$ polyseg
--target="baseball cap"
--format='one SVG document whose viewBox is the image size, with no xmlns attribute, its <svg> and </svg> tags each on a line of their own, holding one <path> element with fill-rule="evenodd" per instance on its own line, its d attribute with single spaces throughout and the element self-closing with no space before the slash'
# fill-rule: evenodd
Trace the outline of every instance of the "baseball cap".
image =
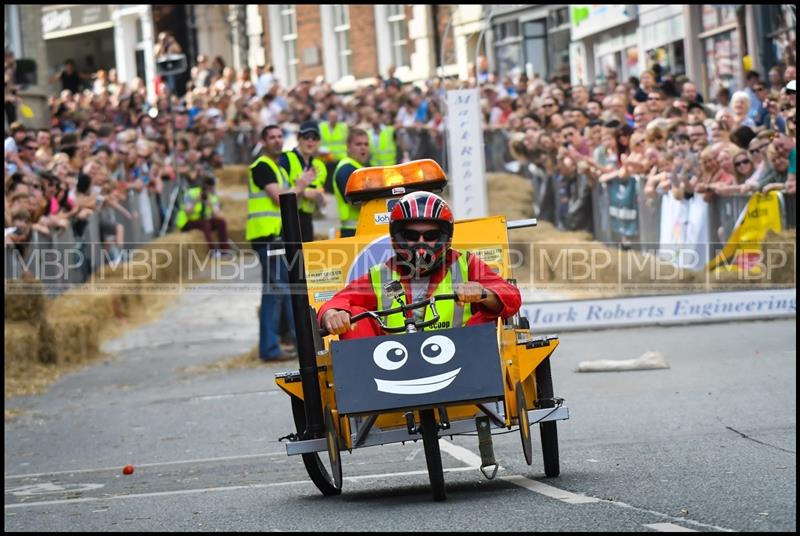
<svg viewBox="0 0 800 536">
<path fill-rule="evenodd" d="M 320 136 L 320 131 L 317 121 L 310 120 L 302 123 L 299 130 L 299 136 L 307 133 L 312 132 L 319 136 Z"/>
<path fill-rule="evenodd" d="M 796 80 L 791 80 L 786 84 L 785 89 L 789 91 L 796 91 Z"/>
</svg>

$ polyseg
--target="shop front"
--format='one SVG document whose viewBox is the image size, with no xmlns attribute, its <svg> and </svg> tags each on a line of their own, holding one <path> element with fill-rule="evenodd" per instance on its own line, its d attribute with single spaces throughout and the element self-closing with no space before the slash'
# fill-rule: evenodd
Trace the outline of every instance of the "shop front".
<svg viewBox="0 0 800 536">
<path fill-rule="evenodd" d="M 568 8 L 556 6 L 538 6 L 511 13 L 507 11 L 494 16 L 492 20 L 492 43 L 496 68 L 499 78 L 524 73 L 530 78 L 537 76 L 542 79 L 547 80 L 567 73 L 569 68 L 569 25 Z"/>
<path fill-rule="evenodd" d="M 644 51 L 640 63 L 641 68 L 654 71 L 660 77 L 669 75 L 673 77 L 686 73 L 686 60 L 684 46 L 685 35 L 683 5 L 641 5 L 639 15 L 640 49 Z"/>
<path fill-rule="evenodd" d="M 107 70 L 115 67 L 115 50 L 113 25 L 109 5 L 54 5 L 42 7 L 41 25 L 50 75 L 58 74 L 67 59 L 74 61 L 79 72 L 90 73 L 102 69 Z"/>
<path fill-rule="evenodd" d="M 743 76 L 741 59 L 743 55 L 741 30 L 737 18 L 736 6 L 730 5 L 702 5 L 701 10 L 701 32 L 702 51 L 704 60 L 701 64 L 704 93 L 712 100 L 721 88 L 726 88 L 731 94 L 742 87 Z"/>
<path fill-rule="evenodd" d="M 603 83 L 612 72 L 616 74 L 618 80 L 624 80 L 629 77 L 639 75 L 641 63 L 637 32 L 638 10 L 636 5 L 571 5 L 570 10 L 572 48 L 574 55 L 571 59 L 572 84 L 588 84 Z"/>
</svg>

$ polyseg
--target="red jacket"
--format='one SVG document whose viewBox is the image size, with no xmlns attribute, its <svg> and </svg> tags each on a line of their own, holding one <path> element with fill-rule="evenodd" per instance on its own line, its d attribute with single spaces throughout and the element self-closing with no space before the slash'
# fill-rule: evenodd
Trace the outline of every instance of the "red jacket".
<svg viewBox="0 0 800 536">
<path fill-rule="evenodd" d="M 478 282 L 496 294 L 503 305 L 503 309 L 498 313 L 491 313 L 478 303 L 470 303 L 472 314 L 467 325 L 493 322 L 499 317 L 507 318 L 515 314 L 521 306 L 521 296 L 518 289 L 496 274 L 476 255 L 468 254 L 468 280 Z M 319 320 L 328 309 L 336 309 L 346 311 L 352 316 L 366 310 L 373 311 L 377 309 L 377 298 L 372 287 L 369 272 L 357 279 L 352 281 L 321 307 L 318 313 Z M 460 256 L 460 252 L 450 249 L 446 255 L 445 261 L 439 269 L 432 274 L 426 296 L 430 296 L 444 277 L 450 264 Z M 412 303 L 409 279 L 401 279 L 406 292 L 406 303 Z M 403 267 L 398 268 L 393 258 L 385 263 L 390 269 L 402 272 Z"/>
</svg>

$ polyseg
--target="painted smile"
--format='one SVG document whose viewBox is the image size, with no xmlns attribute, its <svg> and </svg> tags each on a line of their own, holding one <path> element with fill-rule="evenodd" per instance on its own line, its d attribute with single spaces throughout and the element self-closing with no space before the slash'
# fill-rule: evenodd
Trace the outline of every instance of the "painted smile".
<svg viewBox="0 0 800 536">
<path fill-rule="evenodd" d="M 442 389 L 450 385 L 462 368 L 459 368 L 452 371 L 438 375 L 418 379 L 393 381 L 387 380 L 375 379 L 378 391 L 394 394 L 424 394 L 434 392 Z"/>
</svg>

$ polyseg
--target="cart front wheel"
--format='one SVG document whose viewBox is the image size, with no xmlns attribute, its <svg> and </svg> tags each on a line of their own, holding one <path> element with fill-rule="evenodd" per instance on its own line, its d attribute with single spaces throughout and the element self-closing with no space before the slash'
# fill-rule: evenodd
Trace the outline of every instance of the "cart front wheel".
<svg viewBox="0 0 800 536">
<path fill-rule="evenodd" d="M 341 485 L 337 486 L 335 481 L 328 472 L 323 463 L 318 453 L 314 452 L 301 455 L 308 474 L 312 481 L 322 493 L 325 496 L 333 496 L 341 494 Z M 292 396 L 291 399 L 293 416 L 298 434 L 302 434 L 305 431 L 306 425 L 304 402 L 299 398 Z"/>
<path fill-rule="evenodd" d="M 446 497 L 443 470 L 439 445 L 438 430 L 434 409 L 428 409 L 426 410 L 420 410 L 421 430 L 423 441 L 427 467 L 433 494 L 434 501 L 443 501 Z"/>
</svg>

